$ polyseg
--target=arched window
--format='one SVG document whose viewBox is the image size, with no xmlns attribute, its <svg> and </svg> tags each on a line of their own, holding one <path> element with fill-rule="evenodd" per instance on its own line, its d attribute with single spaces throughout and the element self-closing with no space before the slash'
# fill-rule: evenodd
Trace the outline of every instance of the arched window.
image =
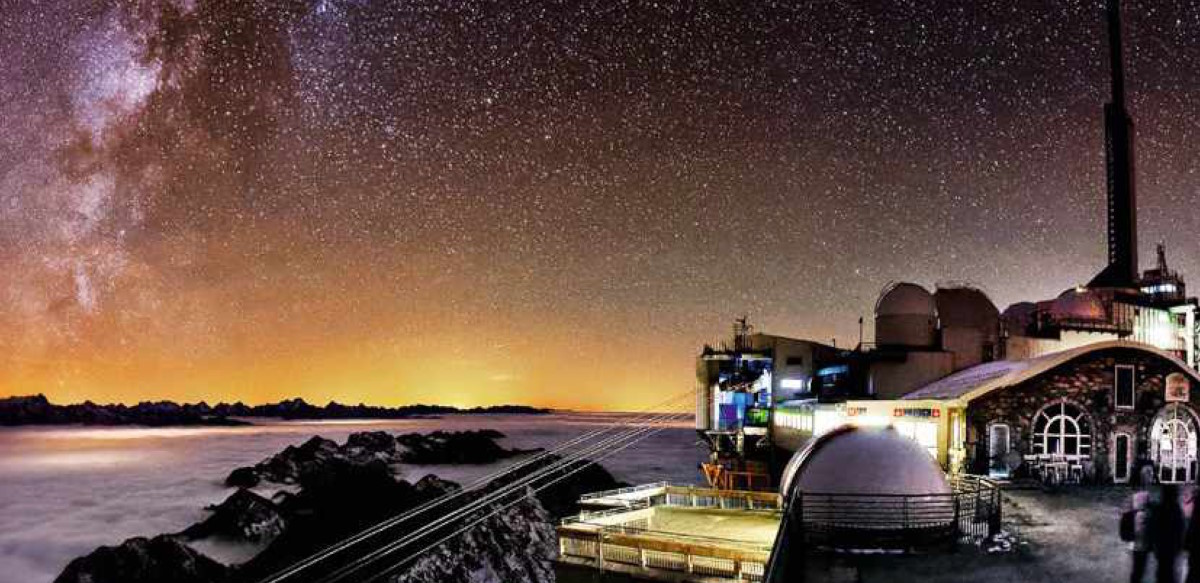
<svg viewBox="0 0 1200 583">
<path fill-rule="evenodd" d="M 1040 455 L 1089 456 L 1091 452 L 1091 430 L 1089 417 L 1078 407 L 1062 400 L 1047 406 L 1036 414 L 1033 424 L 1033 452 Z"/>
</svg>

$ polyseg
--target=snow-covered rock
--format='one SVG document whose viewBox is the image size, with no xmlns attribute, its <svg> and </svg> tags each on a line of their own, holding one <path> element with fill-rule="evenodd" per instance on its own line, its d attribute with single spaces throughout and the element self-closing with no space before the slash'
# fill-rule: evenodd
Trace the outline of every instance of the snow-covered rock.
<svg viewBox="0 0 1200 583">
<path fill-rule="evenodd" d="M 551 562 L 557 554 L 555 531 L 549 515 L 535 498 L 527 497 L 520 502 L 488 518 L 476 527 L 431 549 L 387 579 L 391 583 L 553 583 L 555 579 Z M 482 514 L 493 512 L 499 508 L 493 507 Z"/>
<path fill-rule="evenodd" d="M 180 533 L 191 540 L 210 537 L 219 537 L 231 540 L 265 544 L 273 540 L 285 530 L 287 523 L 274 503 L 248 490 L 240 489 L 220 504 L 209 508 L 214 513 L 203 521 L 192 526 Z"/>
</svg>

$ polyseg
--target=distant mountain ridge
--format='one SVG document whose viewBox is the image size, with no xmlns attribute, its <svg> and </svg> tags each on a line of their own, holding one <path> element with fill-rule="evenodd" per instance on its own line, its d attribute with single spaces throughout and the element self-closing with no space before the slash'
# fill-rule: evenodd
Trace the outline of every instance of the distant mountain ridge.
<svg viewBox="0 0 1200 583">
<path fill-rule="evenodd" d="M 84 424 L 110 426 L 127 425 L 162 426 L 235 426 L 252 424 L 239 418 L 279 418 L 287 420 L 397 419 L 449 414 L 547 414 L 552 410 L 518 405 L 504 405 L 466 409 L 439 405 L 409 405 L 391 408 L 361 404 L 347 405 L 332 401 L 324 406 L 312 405 L 299 398 L 269 404 L 250 406 L 242 403 L 210 405 L 204 402 L 193 404 L 180 404 L 169 401 L 143 402 L 133 405 L 102 405 L 91 402 L 67 405 L 54 405 L 42 394 L 0 398 L 0 426 Z"/>
</svg>

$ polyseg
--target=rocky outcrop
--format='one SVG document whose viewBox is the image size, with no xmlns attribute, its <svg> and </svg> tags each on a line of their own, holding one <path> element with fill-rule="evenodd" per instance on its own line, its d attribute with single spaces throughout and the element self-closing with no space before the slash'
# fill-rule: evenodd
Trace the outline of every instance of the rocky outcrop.
<svg viewBox="0 0 1200 583">
<path fill-rule="evenodd" d="M 304 475 L 312 473 L 321 473 L 330 462 L 344 459 L 337 442 L 315 436 L 298 446 L 289 446 L 279 453 L 252 467 L 235 469 L 225 480 L 226 485 L 246 487 L 255 485 L 262 481 L 268 481 L 283 484 L 294 484 L 299 482 Z"/>
<path fill-rule="evenodd" d="M 139 538 L 130 539 L 115 547 L 102 547 L 88 555 L 73 560 L 53 583 L 221 583 L 228 580 L 230 573 L 228 568 L 198 553 L 173 536 L 163 535 L 151 539 Z"/>
<path fill-rule="evenodd" d="M 209 508 L 212 513 L 207 519 L 190 527 L 180 534 L 190 540 L 211 537 L 217 537 L 240 542 L 267 543 L 273 540 L 285 530 L 287 522 L 274 503 L 246 489 L 239 489 L 220 504 Z"/>
<path fill-rule="evenodd" d="M 382 464 L 395 469 L 400 464 L 440 465 L 445 464 L 485 464 L 539 450 L 505 449 L 495 441 L 504 437 L 500 432 L 489 430 L 479 431 L 416 433 L 394 436 L 383 431 L 355 433 L 349 436 L 346 443 L 340 446 L 331 440 L 315 437 L 299 446 L 290 446 L 283 451 L 254 466 L 235 469 L 225 480 L 226 485 L 233 487 L 254 487 L 263 481 L 284 484 L 295 484 L 300 482 L 305 474 L 323 472 L 326 466 L 333 462 L 355 465 Z"/>
<path fill-rule="evenodd" d="M 504 437 L 502 433 L 492 430 L 479 430 L 477 431 L 449 432 L 438 431 L 427 434 L 418 434 L 414 433 L 399 435 L 395 439 L 402 450 L 399 457 L 400 461 L 404 463 L 426 465 L 451 464 L 487 464 L 511 457 L 541 450 L 504 449 L 495 441 Z"/>
</svg>

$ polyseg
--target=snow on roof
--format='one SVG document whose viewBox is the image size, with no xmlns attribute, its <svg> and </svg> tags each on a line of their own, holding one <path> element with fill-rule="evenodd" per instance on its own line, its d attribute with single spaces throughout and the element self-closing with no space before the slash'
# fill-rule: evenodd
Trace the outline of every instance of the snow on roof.
<svg viewBox="0 0 1200 583">
<path fill-rule="evenodd" d="M 1115 340 L 1090 344 L 1025 360 L 989 362 L 957 372 L 904 395 L 903 400 L 975 398 L 996 389 L 1020 383 L 1076 358 L 1092 352 L 1113 348 L 1123 348 L 1141 350 L 1166 358 L 1176 364 L 1194 380 L 1200 383 L 1200 375 L 1173 355 L 1150 345 L 1124 340 Z"/>
</svg>

